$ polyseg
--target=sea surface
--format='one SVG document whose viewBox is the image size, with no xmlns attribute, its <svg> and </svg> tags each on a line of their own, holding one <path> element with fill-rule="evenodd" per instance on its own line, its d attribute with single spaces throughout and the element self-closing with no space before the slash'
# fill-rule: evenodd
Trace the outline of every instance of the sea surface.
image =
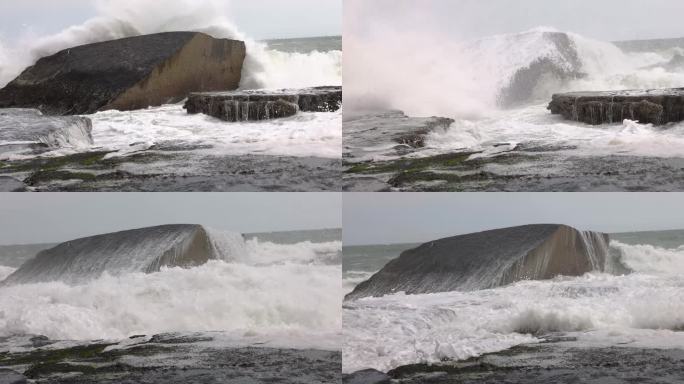
<svg viewBox="0 0 684 384">
<path fill-rule="evenodd" d="M 560 277 L 543 281 L 523 281 L 499 288 L 475 291 L 411 295 L 397 294 L 344 302 L 343 320 L 344 326 L 343 371 L 348 373 L 371 367 L 384 372 L 411 364 L 464 360 L 525 345 L 536 345 L 575 351 L 584 349 L 607 359 L 620 359 L 620 350 L 627 356 L 635 351 L 662 349 L 676 351 L 684 350 L 684 335 L 680 332 L 684 324 L 684 230 L 610 234 L 611 257 L 618 259 L 630 272 L 620 276 L 594 272 L 577 277 Z M 343 260 L 344 291 L 350 292 L 354 286 L 379 270 L 385 263 L 418 244 L 395 245 L 345 246 Z M 546 356 L 550 363 L 563 361 L 563 353 L 556 350 Z M 607 358 L 606 348 L 621 348 Z M 558 344 L 548 344 L 548 340 L 565 340 Z M 498 362 L 509 356 L 501 353 Z"/>
<path fill-rule="evenodd" d="M 33 378 L 53 378 L 58 372 L 81 372 L 91 379 L 116 382 L 117 364 L 125 366 L 126 377 L 137 380 L 148 379 L 158 382 L 198 382 L 197 376 L 220 381 L 241 374 L 244 380 L 266 380 L 283 374 L 278 372 L 288 366 L 294 382 L 315 382 L 338 377 L 341 363 L 341 303 L 343 294 L 339 281 L 341 270 L 341 229 L 266 233 L 245 235 L 244 239 L 229 232 L 209 230 L 210 240 L 225 249 L 242 249 L 246 254 L 238 260 L 214 260 L 194 268 L 164 268 L 158 273 L 103 274 L 98 278 L 74 285 L 56 281 L 50 282 L 0 286 L 0 368 L 10 368 Z M 0 247 L 0 282 L 24 261 L 32 257 L 37 250 L 48 248 L 50 244 Z M 47 367 L 44 373 L 35 365 L 46 361 L 45 354 L 54 354 L 55 364 L 67 364 L 67 368 Z M 69 364 L 105 368 L 96 372 L 75 368 Z M 176 374 L 168 378 L 160 376 L 163 368 Z M 294 361 L 307 362 L 304 366 L 295 365 Z M 189 378 L 189 372 L 198 373 L 196 378 Z M 84 349 L 92 352 L 92 356 L 83 354 Z"/>
<path fill-rule="evenodd" d="M 353 64 L 345 83 L 347 110 L 344 125 L 345 139 L 344 158 L 352 172 L 345 175 L 347 190 L 435 191 L 668 191 L 684 189 L 684 178 L 680 171 L 684 163 L 684 123 L 655 126 L 630 120 L 595 126 L 565 120 L 546 109 L 553 93 L 573 91 L 592 91 L 680 87 L 684 82 L 684 45 L 681 38 L 613 43 L 546 28 L 537 28 L 526 32 L 493 36 L 448 47 L 431 55 L 420 50 L 421 60 L 431 62 L 431 70 L 414 74 L 410 83 L 386 81 L 382 72 L 371 72 L 372 67 L 357 68 L 360 64 Z M 380 134 L 398 126 L 421 137 L 420 143 L 391 140 L 376 141 Z M 451 118 L 453 123 L 426 128 L 424 119 L 433 116 Z M 377 86 L 363 94 L 362 85 L 368 82 L 364 72 L 378 73 Z M 400 159 L 423 159 L 412 164 L 404 174 L 395 172 Z M 450 162 L 434 157 L 463 153 L 466 158 Z M 372 171 L 352 166 L 373 161 L 381 166 Z M 395 75 L 402 67 L 397 63 L 398 68 L 385 76 Z"/>
</svg>

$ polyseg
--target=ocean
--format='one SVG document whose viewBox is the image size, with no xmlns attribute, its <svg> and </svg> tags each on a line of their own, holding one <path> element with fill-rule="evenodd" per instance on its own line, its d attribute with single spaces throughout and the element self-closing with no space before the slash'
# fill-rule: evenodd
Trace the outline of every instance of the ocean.
<svg viewBox="0 0 684 384">
<path fill-rule="evenodd" d="M 48 146 L 37 138 L 35 142 L 15 141 L 11 130 L 31 122 L 16 117 L 9 126 L 0 125 L 0 190 L 63 191 L 318 191 L 339 190 L 341 133 L 342 112 L 301 112 L 291 117 L 267 121 L 227 123 L 205 115 L 188 115 L 182 102 L 132 111 L 109 110 L 85 116 L 92 121 L 92 143 L 87 136 L 87 131 L 76 125 L 61 128 L 57 144 Z M 216 38 L 235 38 L 245 41 L 247 52 L 240 84 L 240 90 L 273 90 L 342 85 L 342 36 L 307 37 L 258 41 L 247 36 L 208 5 L 190 9 L 180 1 L 178 7 L 189 13 L 180 16 L 176 13 L 168 15 L 155 4 L 134 7 L 142 14 L 127 12 L 125 2 L 120 2 L 101 17 L 68 28 L 54 35 L 28 38 L 23 42 L 0 41 L 0 87 L 4 86 L 39 58 L 73 46 L 143 34 L 184 30 L 205 32 Z M 30 179 L 38 163 L 57 169 L 58 173 Z M 159 18 L 151 18 L 144 12 L 145 7 L 152 14 L 159 14 Z"/>
<path fill-rule="evenodd" d="M 684 319 L 684 280 L 681 275 L 684 267 L 684 230 L 610 234 L 610 254 L 631 272 L 619 275 L 594 272 L 576 277 L 562 277 L 541 281 L 523 281 L 497 288 L 473 291 L 410 295 L 403 293 L 344 302 L 343 320 L 344 326 L 343 371 L 348 373 L 367 368 L 373 368 L 384 372 L 407 365 L 451 361 L 464 361 L 483 355 L 500 352 L 490 360 L 502 366 L 510 357 L 513 365 L 536 360 L 513 360 L 516 353 L 533 353 L 523 347 L 530 345 L 556 349 L 544 357 L 557 363 L 570 358 L 573 350 L 597 358 L 596 350 L 610 350 L 615 354 L 607 360 L 618 360 L 636 350 L 662 350 L 676 352 L 684 349 L 684 336 L 681 332 Z M 348 293 L 357 284 L 379 270 L 385 263 L 418 244 L 397 245 L 345 246 L 343 260 L 344 289 Z M 642 360 L 657 359 L 644 353 Z"/>
<path fill-rule="evenodd" d="M 681 189 L 684 180 L 679 170 L 684 162 L 684 123 L 674 123 L 658 126 L 627 120 L 596 126 L 564 120 L 546 110 L 552 94 L 573 91 L 592 91 L 680 87 L 684 82 L 684 45 L 681 38 L 616 43 L 588 38 L 574 33 L 545 28 L 536 28 L 525 32 L 492 36 L 468 42 L 454 42 L 432 53 L 418 47 L 415 62 L 401 63 L 391 71 L 378 71 L 390 47 L 378 48 L 378 64 L 371 58 L 362 63 L 350 63 L 345 81 L 347 109 L 344 120 L 344 155 L 348 171 L 344 186 L 345 190 L 434 191 L 667 191 Z M 379 74 L 374 89 L 364 91 L 363 85 L 370 81 L 364 73 Z M 411 74 L 411 82 L 389 81 L 401 71 Z M 365 49 L 372 57 L 373 44 L 360 44 L 354 50 Z M 432 116 L 452 119 L 442 124 L 429 123 Z M 409 171 L 402 171 L 401 163 L 410 163 Z M 419 70 L 430 62 L 429 71 Z"/>
<path fill-rule="evenodd" d="M 341 303 L 343 294 L 339 280 L 341 269 L 341 229 L 266 233 L 240 236 L 230 232 L 208 229 L 209 239 L 221 252 L 220 258 L 192 268 L 164 267 L 158 272 L 149 274 L 138 272 L 108 273 L 74 284 L 58 281 L 0 285 L 0 367 L 17 369 L 41 362 L 45 353 L 53 353 L 67 360 L 59 363 L 111 366 L 113 362 L 125 365 L 133 378 L 151 377 L 161 381 L 160 373 L 145 371 L 147 366 L 176 368 L 185 365 L 189 371 L 180 373 L 164 382 L 187 382 L 191 370 L 214 380 L 238 374 L 264 380 L 279 376 L 279 369 L 287 369 L 295 382 L 313 382 L 333 380 L 340 375 Z M 0 281 L 6 278 L 39 249 L 48 249 L 49 245 L 0 246 Z M 140 247 L 148 247 L 137 240 L 138 245 L 119 246 L 120 253 L 112 263 L 134 263 Z M 230 360 L 260 360 L 274 368 L 244 366 L 243 370 L 227 369 Z M 71 266 L 71 274 L 90 273 L 102 263 L 85 261 L 79 266 Z M 90 379 L 116 382 L 115 367 L 110 371 L 104 369 Z M 308 361 L 305 373 L 293 361 Z M 58 268 L 41 272 L 65 276 Z M 80 355 L 82 349 L 93 349 L 93 355 Z M 45 373 L 36 373 L 36 377 L 47 377 Z M 71 367 L 74 372 L 84 369 Z"/>
</svg>

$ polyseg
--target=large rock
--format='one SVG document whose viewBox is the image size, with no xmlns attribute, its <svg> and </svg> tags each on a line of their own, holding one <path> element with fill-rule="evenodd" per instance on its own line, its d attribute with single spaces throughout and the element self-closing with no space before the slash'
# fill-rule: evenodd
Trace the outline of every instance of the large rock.
<svg viewBox="0 0 684 384">
<path fill-rule="evenodd" d="M 50 116 L 44 116 L 36 109 L 0 109 L 0 154 L 13 151 L 49 149 L 68 147 L 82 147 L 92 145 L 93 141 L 91 133 L 92 129 L 92 122 L 88 117 L 72 116 L 60 117 Z"/>
<path fill-rule="evenodd" d="M 608 235 L 592 232 L 581 232 L 565 225 L 541 224 L 499 229 L 441 239 L 423 244 L 416 248 L 403 252 L 398 258 L 391 261 L 369 279 L 361 283 L 347 296 L 346 300 L 372 296 L 379 296 L 403 291 L 409 294 L 430 293 L 460 290 L 475 290 L 491 288 L 526 279 L 548 279 L 560 275 L 578 276 L 593 270 L 603 270 L 608 254 Z"/>
<path fill-rule="evenodd" d="M 114 275 L 135 272 L 151 273 L 158 271 L 163 267 L 191 267 L 201 265 L 212 259 L 224 259 L 241 256 L 233 253 L 239 253 L 242 242 L 241 235 L 226 236 L 216 239 L 212 238 L 201 225 L 165 225 L 100 235 L 68 241 L 38 253 L 36 257 L 26 262 L 2 283 L 7 284 L 52 281 L 64 281 L 70 283 L 78 283 L 99 277 L 104 272 Z"/>
<path fill-rule="evenodd" d="M 596 92 L 577 92 L 554 94 L 548 108 L 554 114 L 560 114 L 566 119 L 594 125 L 621 122 L 625 119 L 635 120 L 641 123 L 659 125 L 684 120 L 684 88 L 676 88 L 674 89 L 635 90 Z"/>
<path fill-rule="evenodd" d="M 238 89 L 243 63 L 246 53 L 245 44 L 240 41 L 213 38 L 205 34 L 193 32 L 169 32 L 121 39 L 71 48 L 41 59 L 0 91 L 0 108 L 16 107 L 37 108 L 48 114 L 64 115 L 73 114 L 88 114 L 107 109 L 130 110 L 183 100 L 190 92 Z"/>
<path fill-rule="evenodd" d="M 187 112 L 191 114 L 203 113 L 229 122 L 248 121 L 255 121 L 293 116 L 298 112 L 335 112 L 341 108 L 342 98 L 342 88 L 337 86 L 330 86 L 299 89 L 288 89 L 272 91 L 258 90 L 252 90 L 229 92 L 191 93 L 185 105 Z"/>
</svg>

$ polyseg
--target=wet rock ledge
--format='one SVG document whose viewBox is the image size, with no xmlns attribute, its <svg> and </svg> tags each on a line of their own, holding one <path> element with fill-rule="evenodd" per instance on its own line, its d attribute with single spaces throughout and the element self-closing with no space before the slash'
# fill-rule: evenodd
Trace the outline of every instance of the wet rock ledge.
<svg viewBox="0 0 684 384">
<path fill-rule="evenodd" d="M 621 122 L 625 119 L 635 120 L 645 124 L 660 125 L 684 120 L 684 88 L 675 88 L 671 89 L 635 90 L 594 92 L 577 92 L 554 94 L 548 108 L 554 114 L 561 114 L 565 119 L 582 122 L 593 125 Z"/>
<path fill-rule="evenodd" d="M 342 98 L 342 87 L 333 86 L 299 89 L 289 89 L 273 91 L 252 90 L 224 92 L 191 93 L 184 107 L 189 114 L 203 113 L 229 122 L 265 120 L 292 116 L 299 112 L 335 112 L 341 108 Z"/>
</svg>

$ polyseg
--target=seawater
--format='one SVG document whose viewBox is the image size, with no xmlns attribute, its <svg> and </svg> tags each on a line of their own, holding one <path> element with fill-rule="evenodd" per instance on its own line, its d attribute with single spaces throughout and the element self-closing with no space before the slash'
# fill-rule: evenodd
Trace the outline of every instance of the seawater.
<svg viewBox="0 0 684 384">
<path fill-rule="evenodd" d="M 282 347 L 338 349 L 341 342 L 341 304 L 343 292 L 339 282 L 341 243 L 340 230 L 318 231 L 283 233 L 248 235 L 244 245 L 246 253 L 244 259 L 229 262 L 216 260 L 194 268 L 165 268 L 153 274 L 133 273 L 114 276 L 105 273 L 98 278 L 76 285 L 54 282 L 5 286 L 0 288 L 0 337 L 24 339 L 27 335 L 44 335 L 51 339 L 84 342 L 101 339 L 121 340 L 133 335 L 151 335 L 169 332 L 191 333 L 196 332 L 217 332 L 223 340 L 229 339 L 236 345 L 252 345 L 265 342 Z M 17 268 L 7 265 L 17 265 L 17 251 L 3 257 L 6 247 L 0 247 L 0 277 L 6 276 Z M 220 231 L 211 230 L 209 235 L 215 239 L 220 236 Z"/>
<path fill-rule="evenodd" d="M 451 292 L 415 295 L 398 294 L 345 302 L 343 316 L 344 329 L 343 370 L 349 372 L 371 367 L 384 371 L 406 364 L 439 362 L 445 359 L 460 360 L 490 352 L 501 351 L 520 344 L 535 343 L 550 335 L 576 336 L 578 345 L 663 348 L 684 348 L 684 336 L 679 332 L 684 326 L 684 231 L 661 231 L 612 234 L 610 243 L 611 253 L 631 272 L 618 275 L 592 272 L 578 277 L 563 277 L 542 281 L 524 281 L 494 289 L 466 292 Z M 351 291 L 360 273 L 369 276 L 385 263 L 413 245 L 344 247 L 345 291 Z"/>
</svg>

